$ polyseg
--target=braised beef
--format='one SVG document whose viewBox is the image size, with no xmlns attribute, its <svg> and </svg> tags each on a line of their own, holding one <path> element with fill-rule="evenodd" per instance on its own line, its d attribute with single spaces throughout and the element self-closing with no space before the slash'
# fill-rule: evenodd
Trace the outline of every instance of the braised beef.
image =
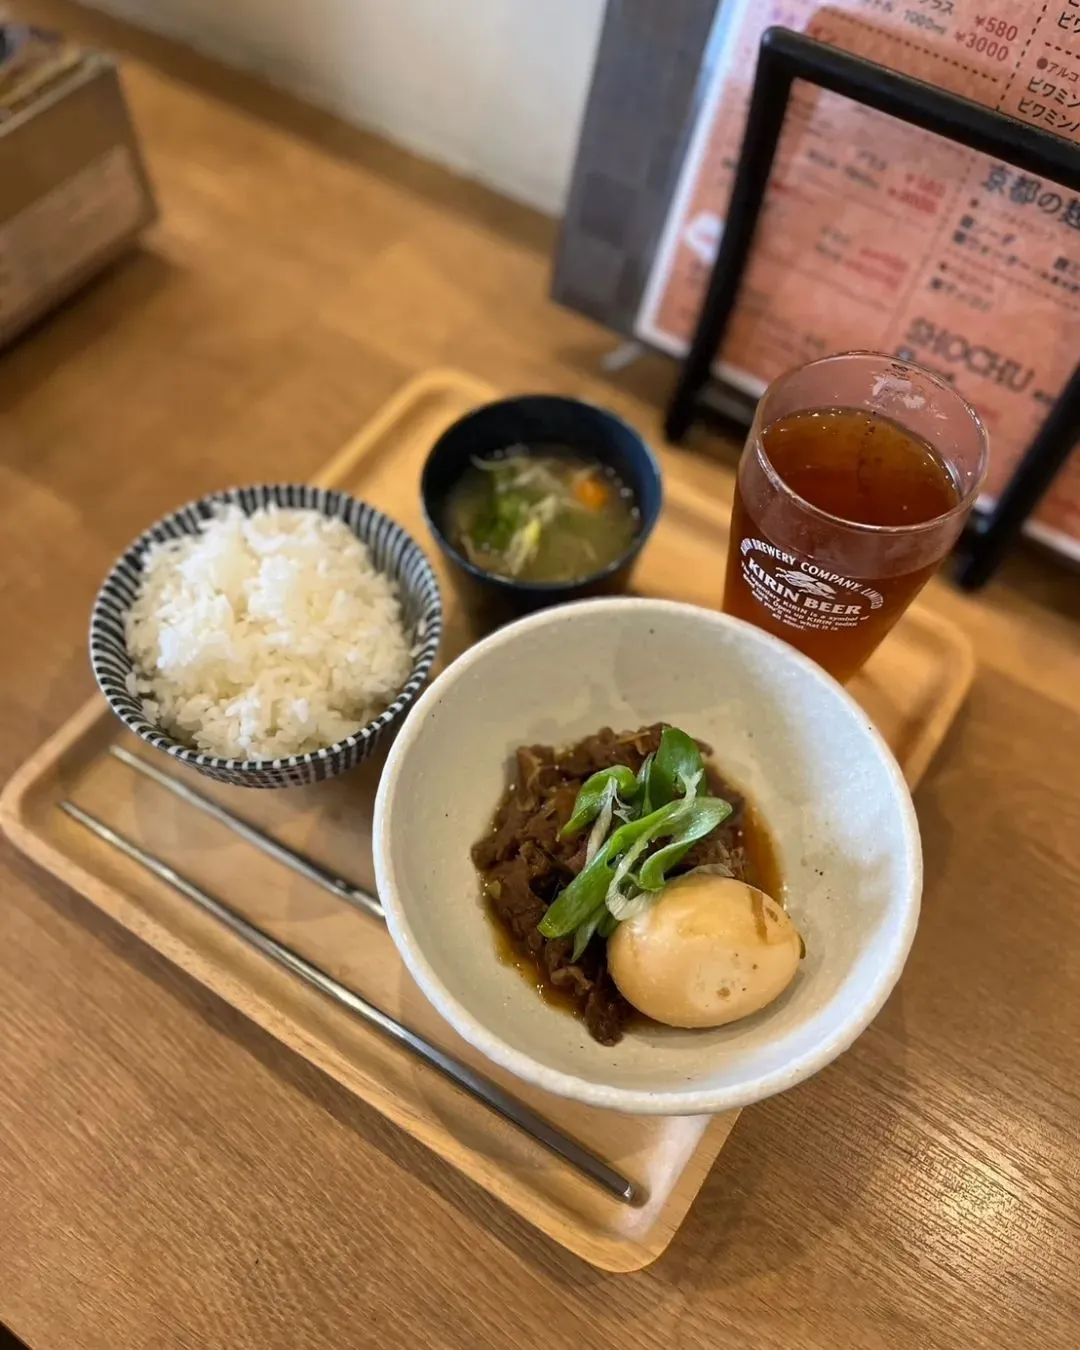
<svg viewBox="0 0 1080 1350">
<path fill-rule="evenodd" d="M 616 987 L 607 969 L 605 940 L 594 936 L 577 962 L 572 959 L 573 939 L 546 940 L 537 929 L 547 907 L 585 863 L 588 832 L 569 841 L 560 837 L 584 780 L 596 771 L 619 764 L 638 772 L 647 756 L 657 750 L 665 724 L 658 724 L 618 735 L 609 727 L 560 752 L 549 746 L 525 746 L 516 751 L 514 780 L 496 810 L 490 832 L 473 846 L 472 858 L 481 875 L 494 918 L 506 931 L 518 955 L 528 960 L 547 987 L 565 996 L 584 1019 L 590 1034 L 602 1044 L 613 1045 L 620 1039 L 633 1011 Z M 710 837 L 694 845 L 679 870 L 706 863 L 725 865 L 735 876 L 744 876 L 745 854 L 741 846 L 742 803 L 709 764 L 705 771 L 711 794 L 723 796 L 737 807 L 731 818 Z"/>
<path fill-rule="evenodd" d="M 603 970 L 587 995 L 584 1011 L 586 1024 L 593 1038 L 603 1045 L 614 1045 L 621 1039 L 625 1026 L 633 1015 L 633 1009 L 618 991 L 605 963 Z"/>
</svg>

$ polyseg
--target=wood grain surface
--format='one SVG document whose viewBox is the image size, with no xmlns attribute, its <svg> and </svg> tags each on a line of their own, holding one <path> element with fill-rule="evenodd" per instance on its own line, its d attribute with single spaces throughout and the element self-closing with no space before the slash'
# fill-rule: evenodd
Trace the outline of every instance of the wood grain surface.
<svg viewBox="0 0 1080 1350">
<path fill-rule="evenodd" d="M 968 702 L 916 795 L 928 862 L 923 922 L 899 991 L 848 1055 L 798 1090 L 746 1111 L 669 1252 L 637 1276 L 602 1276 L 560 1249 L 3 844 L 0 851 L 0 1319 L 35 1350 L 81 1347 L 551 1347 L 927 1350 L 1076 1346 L 1080 1315 L 1080 720 L 1080 602 L 1075 574 L 1025 553 L 977 600 L 935 585 L 929 597 L 973 636 L 981 666 Z M 182 499 L 235 480 L 308 476 L 413 372 L 458 364 L 504 388 L 559 389 L 601 399 L 654 432 L 672 369 L 651 359 L 609 383 L 596 370 L 611 338 L 544 299 L 553 226 L 235 75 L 62 3 L 31 3 L 23 11 L 134 54 L 125 75 L 165 214 L 144 248 L 0 359 L 0 769 L 4 777 L 89 694 L 84 644 L 87 608 L 104 568 L 146 521 Z M 722 492 L 727 470 L 690 453 L 666 452 L 665 468 L 702 492 Z"/>
</svg>

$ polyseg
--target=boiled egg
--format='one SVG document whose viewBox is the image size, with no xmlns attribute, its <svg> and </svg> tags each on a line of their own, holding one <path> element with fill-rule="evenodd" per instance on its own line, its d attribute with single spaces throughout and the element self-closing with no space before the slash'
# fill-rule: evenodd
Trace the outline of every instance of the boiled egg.
<svg viewBox="0 0 1080 1350">
<path fill-rule="evenodd" d="M 659 1023 L 682 1028 L 716 1027 L 756 1013 L 777 998 L 794 978 L 804 949 L 800 934 L 779 902 L 745 882 L 708 873 L 690 873 L 667 884 L 649 910 L 621 923 L 607 944 L 608 968 L 621 993 L 636 1009 Z"/>
</svg>

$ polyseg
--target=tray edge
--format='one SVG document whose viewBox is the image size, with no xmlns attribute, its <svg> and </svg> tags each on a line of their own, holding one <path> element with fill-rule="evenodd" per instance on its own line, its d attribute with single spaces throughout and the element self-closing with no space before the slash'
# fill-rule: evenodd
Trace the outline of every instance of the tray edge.
<svg viewBox="0 0 1080 1350">
<path fill-rule="evenodd" d="M 483 1160 L 435 1122 L 429 1123 L 398 1105 L 393 1094 L 381 1091 L 377 1081 L 361 1087 L 336 1067 L 338 1057 L 345 1064 L 347 1058 L 312 1035 L 248 985 L 246 1006 L 241 1007 L 228 994 L 212 968 L 213 962 L 192 949 L 143 908 L 125 898 L 123 892 L 73 860 L 35 829 L 24 808 L 27 792 L 41 775 L 40 761 L 50 762 L 92 730 L 95 722 L 111 718 L 107 704 L 94 695 L 12 775 L 0 793 L 0 829 L 19 852 L 201 986 L 358 1098 L 544 1235 L 593 1266 L 611 1273 L 630 1273 L 653 1263 L 671 1242 L 735 1122 L 722 1115 L 712 1117 L 691 1157 L 701 1168 L 700 1179 L 688 1165 L 668 1195 L 678 1195 L 678 1182 L 689 1173 L 698 1183 L 672 1213 L 668 1201 L 642 1236 L 615 1238 L 569 1223 L 567 1209 L 533 1191 L 531 1206 L 523 1206 L 509 1181 L 503 1185 L 498 1168 L 464 1166 L 462 1154 Z M 282 1035 L 282 1021 L 288 1022 L 287 1034 Z"/>
</svg>

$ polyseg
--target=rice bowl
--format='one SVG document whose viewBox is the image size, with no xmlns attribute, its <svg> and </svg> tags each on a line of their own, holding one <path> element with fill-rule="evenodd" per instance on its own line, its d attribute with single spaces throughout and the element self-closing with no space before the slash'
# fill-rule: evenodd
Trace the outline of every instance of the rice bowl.
<svg viewBox="0 0 1080 1350">
<path fill-rule="evenodd" d="M 307 753 L 351 736 L 389 704 L 408 677 L 412 658 L 395 583 L 372 566 L 368 548 L 342 522 L 311 511 L 268 506 L 247 516 L 236 504 L 221 505 L 196 533 L 151 545 L 143 560 L 143 582 L 125 621 L 125 636 L 134 665 L 127 688 L 141 697 L 147 718 L 204 753 L 244 759 L 272 758 Z"/>
<path fill-rule="evenodd" d="M 333 776 L 367 758 L 401 720 L 428 677 L 441 637 L 442 607 L 436 578 L 422 550 L 402 528 L 374 508 L 341 492 L 304 485 L 283 484 L 235 488 L 192 502 L 154 524 L 131 545 L 106 577 L 91 614 L 90 657 L 95 677 L 114 713 L 143 740 L 211 777 L 242 786 L 273 787 L 304 784 Z M 327 525 L 335 556 L 323 558 L 324 578 L 298 576 L 297 550 L 317 562 L 327 538 Z M 217 754 L 195 742 L 197 731 L 232 738 L 217 743 L 241 753 Z M 320 517 L 281 537 L 281 518 L 292 512 Z M 157 623 L 139 607 L 141 593 L 156 600 Z M 147 655 L 157 650 L 159 667 L 152 671 Z M 224 535 L 212 526 L 216 519 L 230 524 Z M 151 579 L 164 562 L 160 586 Z"/>
</svg>

